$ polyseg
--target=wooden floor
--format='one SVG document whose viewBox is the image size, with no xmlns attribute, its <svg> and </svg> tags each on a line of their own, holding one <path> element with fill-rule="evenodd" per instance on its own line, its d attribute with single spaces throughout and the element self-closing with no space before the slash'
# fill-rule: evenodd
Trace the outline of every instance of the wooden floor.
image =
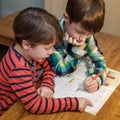
<svg viewBox="0 0 120 120">
<path fill-rule="evenodd" d="M 8 49 L 8 47 L 1 45 L 0 46 L 0 62 L 1 60 L 7 51 Z"/>
</svg>

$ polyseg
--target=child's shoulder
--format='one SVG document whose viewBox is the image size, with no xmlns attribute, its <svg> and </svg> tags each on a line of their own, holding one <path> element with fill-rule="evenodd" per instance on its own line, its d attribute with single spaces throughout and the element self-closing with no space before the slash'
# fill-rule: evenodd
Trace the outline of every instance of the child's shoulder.
<svg viewBox="0 0 120 120">
<path fill-rule="evenodd" d="M 14 49 L 13 45 L 11 45 L 9 49 L 4 58 L 6 60 L 6 64 L 7 62 L 11 70 L 13 69 L 22 68 L 29 66 L 28 63 L 22 55 Z"/>
<path fill-rule="evenodd" d="M 86 40 L 86 44 L 87 42 L 88 44 L 92 42 L 96 41 L 96 39 L 94 35 L 95 34 L 91 34 Z"/>
</svg>

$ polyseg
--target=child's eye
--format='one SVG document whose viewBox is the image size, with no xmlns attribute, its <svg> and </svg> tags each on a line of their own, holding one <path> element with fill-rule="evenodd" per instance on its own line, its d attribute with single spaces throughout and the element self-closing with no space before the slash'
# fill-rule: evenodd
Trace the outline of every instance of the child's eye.
<svg viewBox="0 0 120 120">
<path fill-rule="evenodd" d="M 78 34 L 85 35 L 87 33 L 81 32 Z"/>
<path fill-rule="evenodd" d="M 47 48 L 44 49 L 49 50 L 53 48 L 51 47 Z"/>
<path fill-rule="evenodd" d="M 51 48 L 46 48 L 44 49 L 49 50 Z"/>
</svg>

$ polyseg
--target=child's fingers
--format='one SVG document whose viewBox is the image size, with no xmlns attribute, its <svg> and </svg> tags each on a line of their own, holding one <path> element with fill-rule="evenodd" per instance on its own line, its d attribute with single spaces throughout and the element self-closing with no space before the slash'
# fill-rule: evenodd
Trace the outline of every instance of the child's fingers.
<svg viewBox="0 0 120 120">
<path fill-rule="evenodd" d="M 92 93 L 96 91 L 97 91 L 98 87 L 98 83 L 90 83 L 86 85 L 84 85 L 84 86 L 88 92 Z"/>
<path fill-rule="evenodd" d="M 93 106 L 93 103 L 88 99 L 86 99 L 86 104 L 90 106 Z"/>
<path fill-rule="evenodd" d="M 73 38 L 71 37 L 69 37 L 69 43 L 73 44 Z"/>
<path fill-rule="evenodd" d="M 92 106 L 93 106 L 93 104 L 89 99 L 80 97 L 79 99 L 78 97 L 79 105 L 79 111 L 81 112 L 85 111 L 85 110 L 87 106 L 87 105 Z"/>
<path fill-rule="evenodd" d="M 87 77 L 89 78 L 85 79 L 84 84 L 86 86 L 90 86 L 90 85 L 92 82 L 92 78 L 91 77 Z"/>
<path fill-rule="evenodd" d="M 69 39 L 69 34 L 66 32 L 63 39 L 66 41 L 70 40 Z"/>
<path fill-rule="evenodd" d="M 90 100 L 85 98 L 85 102 L 84 106 L 80 108 L 80 112 L 84 112 L 87 106 L 93 106 L 93 104 Z"/>
<path fill-rule="evenodd" d="M 41 93 L 41 89 L 39 87 L 37 91 L 40 96 Z"/>
</svg>

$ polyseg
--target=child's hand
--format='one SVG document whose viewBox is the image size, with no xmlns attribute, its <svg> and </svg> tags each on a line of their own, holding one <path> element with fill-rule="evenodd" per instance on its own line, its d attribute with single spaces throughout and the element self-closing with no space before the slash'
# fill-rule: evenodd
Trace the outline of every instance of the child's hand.
<svg viewBox="0 0 120 120">
<path fill-rule="evenodd" d="M 80 97 L 78 98 L 79 106 L 79 110 L 80 112 L 84 112 L 86 107 L 88 106 L 86 105 L 93 106 L 93 103 L 89 100 L 85 98 Z"/>
<path fill-rule="evenodd" d="M 64 38 L 64 40 L 76 46 L 80 46 L 80 47 L 85 45 L 85 41 L 81 40 L 76 40 L 78 39 L 72 38 L 66 31 Z"/>
<path fill-rule="evenodd" d="M 89 77 L 85 79 L 84 84 L 85 89 L 86 88 L 88 92 L 92 93 L 97 91 L 98 87 L 98 81 L 97 80 L 93 80 L 91 76 L 89 76 Z M 94 76 L 93 74 L 92 76 Z"/>
<path fill-rule="evenodd" d="M 40 87 L 38 90 L 38 92 L 40 96 L 49 98 L 53 97 L 53 91 L 48 87 Z"/>
</svg>

